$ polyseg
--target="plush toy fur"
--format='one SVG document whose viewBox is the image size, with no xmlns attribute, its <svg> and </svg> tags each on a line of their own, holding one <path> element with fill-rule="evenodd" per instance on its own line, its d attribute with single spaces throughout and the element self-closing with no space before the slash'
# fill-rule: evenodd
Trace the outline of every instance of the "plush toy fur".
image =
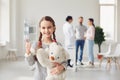
<svg viewBox="0 0 120 80">
<path fill-rule="evenodd" d="M 40 63 L 42 66 L 47 68 L 47 75 L 46 80 L 65 80 L 65 71 L 60 74 L 56 75 L 53 75 L 50 73 L 51 69 L 55 67 L 53 64 L 53 62 L 57 62 L 57 63 L 61 64 L 66 61 L 67 61 L 68 57 L 69 57 L 68 54 L 67 52 L 66 54 L 66 52 L 62 46 L 58 45 L 56 44 L 58 43 L 52 43 L 49 47 L 48 51 L 46 51 L 43 49 L 42 48 L 38 49 L 37 54 L 37 58 Z"/>
</svg>

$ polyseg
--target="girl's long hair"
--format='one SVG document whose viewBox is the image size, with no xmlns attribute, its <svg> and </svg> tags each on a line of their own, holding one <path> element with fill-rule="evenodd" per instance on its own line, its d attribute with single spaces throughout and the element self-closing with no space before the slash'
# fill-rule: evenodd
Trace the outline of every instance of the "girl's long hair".
<svg viewBox="0 0 120 80">
<path fill-rule="evenodd" d="M 39 23 L 39 27 L 41 27 L 41 22 L 45 20 L 46 21 L 50 21 L 52 24 L 54 28 L 55 26 L 55 21 L 49 16 L 46 16 L 42 17 L 42 18 Z M 42 48 L 42 40 L 41 42 L 42 38 L 42 34 L 41 31 L 39 36 L 38 43 L 38 48 Z M 55 30 L 53 33 L 53 41 L 56 42 Z"/>
</svg>

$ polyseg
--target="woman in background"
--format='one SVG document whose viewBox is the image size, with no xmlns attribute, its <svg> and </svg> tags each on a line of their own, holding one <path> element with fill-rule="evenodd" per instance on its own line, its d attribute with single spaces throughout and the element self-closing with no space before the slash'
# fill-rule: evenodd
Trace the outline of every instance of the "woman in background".
<svg viewBox="0 0 120 80">
<path fill-rule="evenodd" d="M 89 67 L 94 67 L 94 55 L 93 50 L 94 44 L 95 30 L 94 19 L 90 18 L 88 20 L 88 27 L 87 31 L 85 35 L 86 38 L 87 50 L 89 62 L 90 63 L 86 66 Z"/>
</svg>

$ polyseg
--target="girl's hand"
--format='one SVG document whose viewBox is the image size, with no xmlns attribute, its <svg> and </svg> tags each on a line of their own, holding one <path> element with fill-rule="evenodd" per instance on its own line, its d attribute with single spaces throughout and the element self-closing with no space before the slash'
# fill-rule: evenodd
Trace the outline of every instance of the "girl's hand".
<svg viewBox="0 0 120 80">
<path fill-rule="evenodd" d="M 51 70 L 51 74 L 55 75 L 53 74 L 59 74 L 64 71 L 64 66 L 58 63 L 54 63 L 55 66 L 56 67 Z"/>
<path fill-rule="evenodd" d="M 25 47 L 26 49 L 26 53 L 29 55 L 30 54 L 31 44 L 29 41 L 26 41 Z"/>
</svg>

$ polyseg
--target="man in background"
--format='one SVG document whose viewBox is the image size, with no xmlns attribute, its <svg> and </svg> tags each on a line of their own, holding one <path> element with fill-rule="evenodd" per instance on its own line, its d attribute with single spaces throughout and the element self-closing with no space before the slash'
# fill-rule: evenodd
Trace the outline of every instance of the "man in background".
<svg viewBox="0 0 120 80">
<path fill-rule="evenodd" d="M 83 59 L 83 51 L 84 47 L 85 39 L 84 35 L 87 30 L 87 28 L 84 24 L 83 26 L 83 17 L 81 17 L 83 16 L 79 17 L 78 21 L 79 23 L 75 28 L 76 42 L 75 41 L 76 53 L 76 61 L 77 63 L 77 60 L 79 65 L 84 65 L 82 61 Z M 78 50 L 80 53 L 79 58 L 78 55 Z"/>
</svg>

